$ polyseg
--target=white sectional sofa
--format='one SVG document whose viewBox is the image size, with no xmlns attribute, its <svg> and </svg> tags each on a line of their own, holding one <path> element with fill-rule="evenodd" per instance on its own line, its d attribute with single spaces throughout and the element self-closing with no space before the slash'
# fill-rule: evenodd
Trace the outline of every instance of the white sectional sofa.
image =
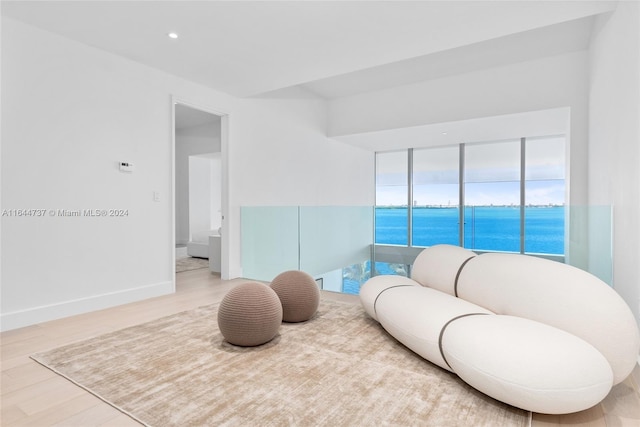
<svg viewBox="0 0 640 427">
<path fill-rule="evenodd" d="M 397 276 L 375 276 L 361 287 L 360 298 L 365 311 L 382 325 L 385 330 L 414 352 L 442 368 L 453 372 L 470 385 L 489 396 L 517 407 L 539 413 L 558 414 L 580 411 L 599 403 L 609 392 L 612 386 L 624 380 L 634 368 L 640 348 L 640 335 L 636 321 L 628 306 L 612 288 L 591 274 L 566 264 L 525 255 L 490 253 L 479 255 L 457 246 L 437 245 L 422 251 L 413 264 L 412 278 Z"/>
</svg>

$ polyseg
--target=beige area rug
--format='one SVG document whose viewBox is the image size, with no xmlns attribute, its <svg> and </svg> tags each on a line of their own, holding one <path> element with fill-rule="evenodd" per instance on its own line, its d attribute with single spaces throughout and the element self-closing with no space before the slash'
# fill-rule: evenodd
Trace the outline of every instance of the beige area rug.
<svg viewBox="0 0 640 427">
<path fill-rule="evenodd" d="M 423 360 L 397 342 L 363 312 L 359 305 L 322 300 L 317 315 L 308 322 L 282 325 L 278 336 L 270 343 L 254 348 L 236 347 L 225 342 L 216 324 L 218 303 L 181 313 L 32 356 L 38 362 L 72 381 L 144 424 L 152 426 L 320 426 L 529 426 L 529 413 L 496 401 L 472 389 L 455 376 Z"/>
<path fill-rule="evenodd" d="M 176 273 L 193 270 L 201 269 L 209 267 L 209 263 L 208 259 L 197 258 L 191 257 L 182 258 L 176 259 Z"/>
</svg>

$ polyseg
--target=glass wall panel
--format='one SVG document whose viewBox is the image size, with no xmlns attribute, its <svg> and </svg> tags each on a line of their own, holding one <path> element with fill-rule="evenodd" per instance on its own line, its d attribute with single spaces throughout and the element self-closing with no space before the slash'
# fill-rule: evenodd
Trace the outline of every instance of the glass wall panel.
<svg viewBox="0 0 640 427">
<path fill-rule="evenodd" d="M 465 145 L 465 175 L 464 192 L 465 197 L 464 234 L 464 246 L 469 249 L 495 251 L 520 252 L 520 139 L 509 141 Z"/>
<path fill-rule="evenodd" d="M 283 271 L 299 269 L 299 245 L 298 220 L 299 212 L 296 206 L 290 207 L 241 207 L 241 227 L 242 260 L 243 276 L 256 280 L 270 281 Z"/>
<path fill-rule="evenodd" d="M 459 245 L 459 146 L 454 146 L 425 149 L 413 150 L 413 182 L 412 239 L 413 246 L 431 246 L 437 244 L 446 244 Z"/>
<path fill-rule="evenodd" d="M 588 212 L 577 215 L 588 217 L 588 244 L 589 248 L 588 263 L 588 271 L 595 275 L 608 284 L 613 285 L 613 206 L 594 206 L 584 207 L 572 208 Z"/>
<path fill-rule="evenodd" d="M 565 139 L 563 135 L 553 137 L 531 138 L 526 139 L 525 175 L 525 253 L 551 254 L 560 255 L 565 253 Z"/>
<path fill-rule="evenodd" d="M 371 246 L 373 242 L 373 214 L 371 206 L 301 206 L 300 211 L 300 238 L 299 242 L 300 258 L 300 268 L 313 276 L 355 264 L 360 264 L 370 260 L 371 256 Z"/>
<path fill-rule="evenodd" d="M 375 233 L 375 242 L 379 244 L 408 245 L 408 155 L 407 151 L 376 153 L 376 207 L 375 218 L 376 222 Z"/>
<path fill-rule="evenodd" d="M 370 277 L 374 227 L 373 227 L 373 206 L 290 206 L 286 207 L 241 207 L 241 233 L 243 277 L 255 280 L 271 281 L 277 275 L 288 270 L 303 270 L 327 285 L 326 289 L 338 291 L 357 292 L 360 285 Z"/>
</svg>

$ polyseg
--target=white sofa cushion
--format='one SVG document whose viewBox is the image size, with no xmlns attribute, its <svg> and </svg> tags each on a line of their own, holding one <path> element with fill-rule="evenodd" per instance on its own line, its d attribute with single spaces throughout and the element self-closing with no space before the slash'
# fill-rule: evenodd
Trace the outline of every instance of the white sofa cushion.
<svg viewBox="0 0 640 427">
<path fill-rule="evenodd" d="M 525 255 L 489 253 L 472 258 L 462 269 L 458 281 L 458 293 L 459 297 L 499 314 L 511 315 L 538 321 L 566 331 L 588 342 L 599 350 L 610 363 L 614 376 L 614 384 L 621 382 L 630 374 L 636 364 L 640 345 L 640 336 L 635 318 L 622 298 L 611 288 L 595 276 L 577 268 L 561 263 Z"/>
<path fill-rule="evenodd" d="M 447 245 L 436 245 L 429 248 L 424 249 L 416 258 L 413 264 L 411 272 L 411 278 L 424 286 L 439 290 L 451 295 L 455 295 L 456 282 L 459 272 L 466 262 L 477 255 L 473 252 L 457 246 Z"/>
<path fill-rule="evenodd" d="M 366 313 L 374 319 L 378 320 L 374 305 L 377 298 L 380 293 L 389 288 L 397 286 L 414 286 L 421 287 L 420 284 L 404 276 L 386 275 L 380 275 L 369 279 L 361 288 L 359 293 L 361 303 Z"/>
<path fill-rule="evenodd" d="M 542 413 L 557 414 L 580 411 L 599 403 L 608 393 L 612 385 L 612 371 L 606 359 L 590 344 L 571 334 L 541 323 L 513 316 L 494 315 L 490 316 L 472 316 L 457 319 L 449 324 L 443 334 L 442 345 L 446 360 L 457 374 L 468 384 L 490 396 L 514 406 Z"/>
<path fill-rule="evenodd" d="M 408 283 L 409 279 L 399 281 L 391 276 L 376 276 L 388 280 L 385 287 L 382 280 L 373 281 L 369 281 L 363 285 L 360 296 L 365 310 L 369 313 L 368 307 L 372 308 L 375 317 L 384 328 L 388 332 L 404 345 L 419 355 L 445 369 L 451 370 L 444 360 L 442 356 L 439 344 L 440 334 L 444 327 L 451 319 L 472 313 L 491 314 L 491 312 L 468 302 L 433 289 L 423 287 L 417 284 L 413 286 Z M 405 282 L 406 286 L 397 286 L 398 282 Z"/>
</svg>

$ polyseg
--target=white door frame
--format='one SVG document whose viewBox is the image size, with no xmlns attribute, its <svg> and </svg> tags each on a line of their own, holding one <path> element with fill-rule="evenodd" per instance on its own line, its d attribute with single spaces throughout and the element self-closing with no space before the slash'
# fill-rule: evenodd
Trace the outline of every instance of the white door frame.
<svg viewBox="0 0 640 427">
<path fill-rule="evenodd" d="M 175 275 L 176 249 L 175 251 L 176 239 L 176 187 L 175 182 L 176 176 L 175 163 L 176 159 L 175 120 L 175 105 L 180 104 L 198 110 L 221 117 L 221 212 L 222 218 L 221 226 L 222 230 L 221 235 L 221 278 L 225 280 L 229 280 L 229 228 L 228 224 L 229 212 L 229 178 L 228 157 L 229 135 L 229 115 L 227 112 L 214 108 L 193 103 L 182 98 L 172 95 L 171 100 L 171 197 L 171 249 L 173 288 L 175 293 L 176 280 Z"/>
</svg>

